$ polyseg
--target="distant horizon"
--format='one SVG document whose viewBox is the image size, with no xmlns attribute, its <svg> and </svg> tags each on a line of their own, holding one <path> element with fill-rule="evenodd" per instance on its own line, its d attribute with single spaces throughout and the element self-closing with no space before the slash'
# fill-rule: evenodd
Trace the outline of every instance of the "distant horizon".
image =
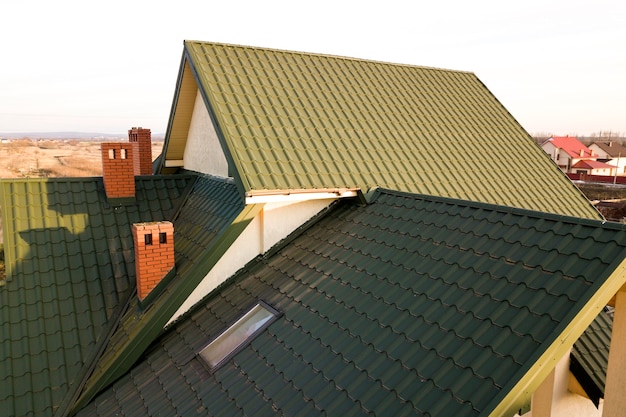
<svg viewBox="0 0 626 417">
<path fill-rule="evenodd" d="M 365 0 L 323 1 L 314 4 L 281 1 L 268 3 L 243 0 L 213 3 L 191 0 L 183 5 L 160 5 L 140 0 L 97 9 L 76 7 L 75 1 L 6 2 L 0 33 L 3 55 L 11 59 L 0 67 L 0 131 L 29 133 L 68 131 L 122 132 L 134 125 L 165 133 L 172 109 L 185 39 L 260 47 L 462 71 L 473 73 L 531 136 L 542 132 L 583 137 L 601 131 L 626 132 L 626 47 L 626 2 L 546 1 L 505 2 L 490 0 L 471 2 L 456 0 L 423 3 L 400 0 L 383 3 Z M 206 24 L 206 14 L 223 17 Z M 123 30 L 112 29 L 111 22 L 122 22 Z"/>
<path fill-rule="evenodd" d="M 61 130 L 59 131 L 35 131 L 13 132 L 0 132 L 0 139 L 24 139 L 28 138 L 57 139 L 75 139 L 86 138 L 93 139 L 101 137 L 106 138 L 124 138 L 128 136 L 128 132 L 115 132 L 111 133 L 70 130 Z M 604 138 L 626 138 L 626 132 L 622 132 L 606 130 L 582 134 L 573 133 L 535 132 L 528 132 L 531 137 L 570 136 L 580 138 L 591 138 L 595 137 Z M 151 132 L 152 138 L 158 140 L 164 140 L 165 136 L 165 132 Z"/>
<path fill-rule="evenodd" d="M 92 139 L 100 137 L 107 138 L 119 138 L 128 137 L 128 132 L 120 132 L 108 133 L 100 132 L 78 131 L 66 130 L 68 131 L 35 131 L 13 132 L 0 132 L 0 138 L 7 139 L 38 138 L 61 139 L 71 139 L 88 138 Z M 151 132 L 152 139 L 164 139 L 165 133 Z"/>
</svg>

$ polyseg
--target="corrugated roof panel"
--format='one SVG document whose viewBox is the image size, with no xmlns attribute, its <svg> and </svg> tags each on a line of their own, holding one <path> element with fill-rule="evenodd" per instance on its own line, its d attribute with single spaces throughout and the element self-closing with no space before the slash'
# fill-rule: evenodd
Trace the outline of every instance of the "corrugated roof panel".
<svg viewBox="0 0 626 417">
<path fill-rule="evenodd" d="M 0 203 L 2 207 L 8 280 L 0 289 L 0 312 L 2 332 L 3 366 L 0 371 L 3 388 L 0 394 L 0 408 L 8 415 L 33 415 L 50 416 L 57 411 L 72 385 L 77 383 L 107 324 L 134 283 L 134 265 L 127 257 L 130 226 L 133 222 L 160 220 L 170 215 L 190 177 L 182 176 L 174 181 L 158 177 L 137 178 L 137 190 L 140 194 L 146 184 L 156 184 L 163 192 L 149 200 L 139 199 L 134 207 L 110 207 L 104 199 L 104 190 L 101 178 L 0 180 Z"/>
<path fill-rule="evenodd" d="M 590 218 L 599 218 L 599 214 L 544 153 L 475 75 L 471 73 L 314 54 L 188 41 L 185 50 L 215 115 L 245 191 L 252 193 L 263 190 L 349 188 L 358 187 L 365 191 L 377 186 L 400 190 L 473 200 Z"/>
<path fill-rule="evenodd" d="M 148 357 L 163 357 L 190 373 L 188 360 L 197 352 L 199 340 L 208 341 L 231 323 L 256 299 L 263 299 L 284 314 L 230 361 L 212 375 L 203 367 L 193 368 L 199 377 L 192 385 L 185 380 L 177 380 L 200 397 L 189 399 L 199 405 L 230 396 L 239 407 L 223 404 L 230 411 L 250 411 L 245 401 L 255 404 L 257 415 L 300 409 L 299 415 L 317 415 L 325 413 L 477 416 L 491 414 L 494 398 L 504 398 L 552 343 L 557 343 L 560 333 L 613 270 L 613 261 L 607 257 L 597 261 L 594 274 L 586 277 L 576 273 L 589 259 L 569 248 L 572 240 L 597 249 L 606 248 L 616 260 L 626 255 L 626 236 L 624 226 L 507 208 L 384 191 L 380 191 L 372 204 L 364 206 L 344 202 L 277 252 L 250 265 L 168 335 Z M 114 385 L 114 391 L 149 398 L 156 393 L 139 389 L 125 376 Z M 494 232 L 484 236 L 480 253 L 460 244 L 474 229 Z M 79 415 L 88 415 L 111 394 L 107 391 Z M 559 256 L 547 256 L 543 264 L 533 264 L 537 250 Z M 546 273 L 554 269 L 563 269 L 563 274 Z M 123 403 L 115 411 L 125 412 Z M 546 234 L 543 228 L 559 231 Z M 526 279 L 518 273 L 523 267 Z"/>
<path fill-rule="evenodd" d="M 606 311 L 602 311 L 574 345 L 571 352 L 571 356 L 570 369 L 594 403 L 598 406 L 600 398 L 604 398 L 604 393 L 608 363 L 609 349 L 611 341 L 612 325 L 613 327 L 612 319 Z"/>
<path fill-rule="evenodd" d="M 160 295 L 147 306 L 140 304 L 137 298 L 131 298 L 128 309 L 121 315 L 119 325 L 108 341 L 107 348 L 99 358 L 94 370 L 87 383 L 77 404 L 83 404 L 89 400 L 100 390 L 107 386 L 128 370 L 164 327 L 191 293 L 206 275 L 207 262 L 217 262 L 229 246 L 229 239 L 235 239 L 254 215 L 256 206 L 245 207 L 235 184 L 231 180 L 203 175 L 191 177 L 195 179 L 184 192 L 185 199 L 180 207 L 176 206 L 176 215 L 173 219 L 175 230 L 175 255 L 177 260 L 175 275 Z M 232 303 L 227 303 L 228 307 L 221 313 L 225 316 L 233 312 Z"/>
</svg>

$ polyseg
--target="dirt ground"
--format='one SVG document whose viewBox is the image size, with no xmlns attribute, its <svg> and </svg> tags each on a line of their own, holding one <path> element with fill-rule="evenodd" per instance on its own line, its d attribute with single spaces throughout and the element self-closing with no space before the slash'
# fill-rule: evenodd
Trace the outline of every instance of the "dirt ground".
<svg viewBox="0 0 626 417">
<path fill-rule="evenodd" d="M 28 178 L 51 177 L 78 177 L 101 176 L 102 168 L 100 142 L 92 141 L 66 140 L 42 140 L 20 139 L 0 144 L 0 178 Z M 160 154 L 163 142 L 154 141 L 152 147 L 153 159 Z"/>
</svg>

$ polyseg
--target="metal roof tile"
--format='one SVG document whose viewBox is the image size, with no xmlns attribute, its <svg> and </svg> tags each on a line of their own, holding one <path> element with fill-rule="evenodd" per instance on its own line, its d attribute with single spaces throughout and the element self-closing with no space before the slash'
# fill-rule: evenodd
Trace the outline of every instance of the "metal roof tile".
<svg viewBox="0 0 626 417">
<path fill-rule="evenodd" d="M 551 234 L 538 246 L 525 243 L 534 237 L 524 229 L 534 229 L 535 223 L 551 223 L 579 240 L 592 228 L 602 230 L 601 237 L 611 236 L 621 250 L 614 255 L 622 258 L 626 252 L 625 227 L 512 209 L 398 193 L 381 190 L 369 206 L 342 204 L 274 254 L 249 265 L 192 317 L 195 322 L 207 322 L 213 334 L 239 315 L 251 296 L 274 300 L 284 315 L 267 328 L 253 343 L 212 375 L 201 367 L 192 369 L 197 375 L 192 401 L 209 406 L 213 399 L 221 402 L 221 410 L 251 412 L 246 400 L 259 409 L 256 415 L 303 409 L 302 414 L 362 414 L 368 412 L 381 415 L 471 415 L 490 414 L 493 399 L 508 392 L 551 343 L 558 340 L 560 330 L 578 311 L 573 303 L 583 303 L 608 274 L 610 265 L 599 263 L 597 273 L 584 279 L 568 274 L 552 274 L 545 272 L 564 265 L 572 272 L 589 260 L 578 254 L 561 251 L 561 234 Z M 148 357 L 159 356 L 183 364 L 194 352 L 191 341 L 202 331 L 198 325 L 182 325 L 165 335 Z M 484 255 L 471 255 L 457 243 L 465 239 L 473 221 L 478 228 L 487 222 L 492 230 L 483 243 Z M 447 250 L 432 252 L 427 236 L 439 235 L 431 229 L 445 229 L 437 244 Z M 561 254 L 555 257 L 546 256 L 544 265 L 530 265 L 527 258 L 537 258 L 536 250 Z M 132 392 L 136 389 L 126 375 L 116 385 L 117 391 Z M 101 400 L 97 401 L 78 415 L 89 415 Z M 492 254 L 505 254 L 516 259 L 514 264 Z M 438 220 L 418 223 L 413 218 L 422 216 Z M 389 233 L 393 216 L 396 233 Z M 547 308 L 563 301 L 560 308 Z M 520 270 L 526 271 L 526 280 L 520 276 Z M 574 290 L 560 284 L 569 282 Z M 115 408 L 124 411 L 124 403 Z"/>
<path fill-rule="evenodd" d="M 353 59 L 348 58 L 201 42 L 186 41 L 184 55 L 195 69 L 200 88 L 215 114 L 225 144 L 233 155 L 239 178 L 246 191 L 288 189 L 360 187 L 364 192 L 375 186 L 495 203 L 598 219 L 598 214 L 582 195 L 532 141 L 528 135 L 475 76 L 471 73 Z M 512 162 L 521 169 L 494 169 L 492 159 L 507 158 L 506 166 L 511 163 L 510 154 L 516 155 Z M 533 175 L 519 175 L 529 166 L 549 173 L 539 178 Z M 456 180 L 460 175 L 467 179 L 464 186 Z M 559 198 L 553 197 L 554 189 L 560 193 Z M 485 154 L 496 156 L 486 161 Z"/>
<path fill-rule="evenodd" d="M 611 317 L 606 311 L 602 311 L 595 319 L 573 346 L 571 353 L 570 369 L 595 404 L 599 405 L 599 399 L 604 397 L 604 393 L 608 363 L 608 357 L 611 340 L 612 325 L 613 325 Z"/>
<path fill-rule="evenodd" d="M 129 227 L 131 222 L 140 218 L 153 219 L 151 213 L 164 216 L 163 210 L 154 206 L 171 206 L 172 193 L 166 193 L 162 200 L 142 201 L 137 210 L 120 210 L 116 213 L 102 201 L 102 179 L 92 178 L 66 179 L 0 180 L 0 204 L 3 208 L 3 218 L 6 241 L 11 243 L 5 247 L 8 270 L 8 281 L 0 289 L 0 315 L 3 319 L 2 329 L 9 330 L 1 346 L 7 347 L 7 340 L 19 340 L 12 347 L 12 354 L 4 360 L 11 366 L 0 369 L 0 379 L 6 380 L 16 370 L 29 377 L 14 384 L 4 384 L 6 395 L 0 402 L 0 406 L 10 414 L 21 415 L 33 414 L 49 415 L 59 407 L 71 384 L 75 383 L 86 360 L 91 355 L 96 343 L 122 296 L 131 286 L 120 276 L 115 277 L 116 283 L 112 282 L 111 270 L 115 257 L 108 247 L 124 247 L 110 238 L 104 239 L 107 227 L 124 223 Z M 142 189 L 141 185 L 160 179 L 138 180 L 138 190 Z M 31 356 L 23 356 L 20 352 L 32 352 Z M 126 234 L 122 233 L 118 237 L 123 239 Z M 44 385 L 49 388 L 42 392 Z"/>
</svg>

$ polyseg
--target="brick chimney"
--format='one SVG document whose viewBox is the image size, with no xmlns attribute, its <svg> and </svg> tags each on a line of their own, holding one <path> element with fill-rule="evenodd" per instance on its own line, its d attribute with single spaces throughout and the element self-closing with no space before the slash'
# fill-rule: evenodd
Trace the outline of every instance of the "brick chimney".
<svg viewBox="0 0 626 417">
<path fill-rule="evenodd" d="M 140 127 L 133 127 L 128 132 L 129 142 L 135 144 L 137 151 L 134 156 L 137 158 L 135 175 L 152 175 L 152 155 L 151 134 L 151 130 Z"/>
<path fill-rule="evenodd" d="M 144 299 L 171 270 L 174 266 L 174 249 L 173 224 L 168 221 L 160 221 L 162 222 L 139 223 L 133 224 L 132 231 L 134 242 L 137 291 L 140 302 Z"/>
<path fill-rule="evenodd" d="M 103 177 L 106 194 L 108 199 L 126 199 L 135 197 L 135 185 L 133 163 L 133 146 L 129 143 L 109 143 L 103 142 L 101 146 L 103 170 Z"/>
</svg>

